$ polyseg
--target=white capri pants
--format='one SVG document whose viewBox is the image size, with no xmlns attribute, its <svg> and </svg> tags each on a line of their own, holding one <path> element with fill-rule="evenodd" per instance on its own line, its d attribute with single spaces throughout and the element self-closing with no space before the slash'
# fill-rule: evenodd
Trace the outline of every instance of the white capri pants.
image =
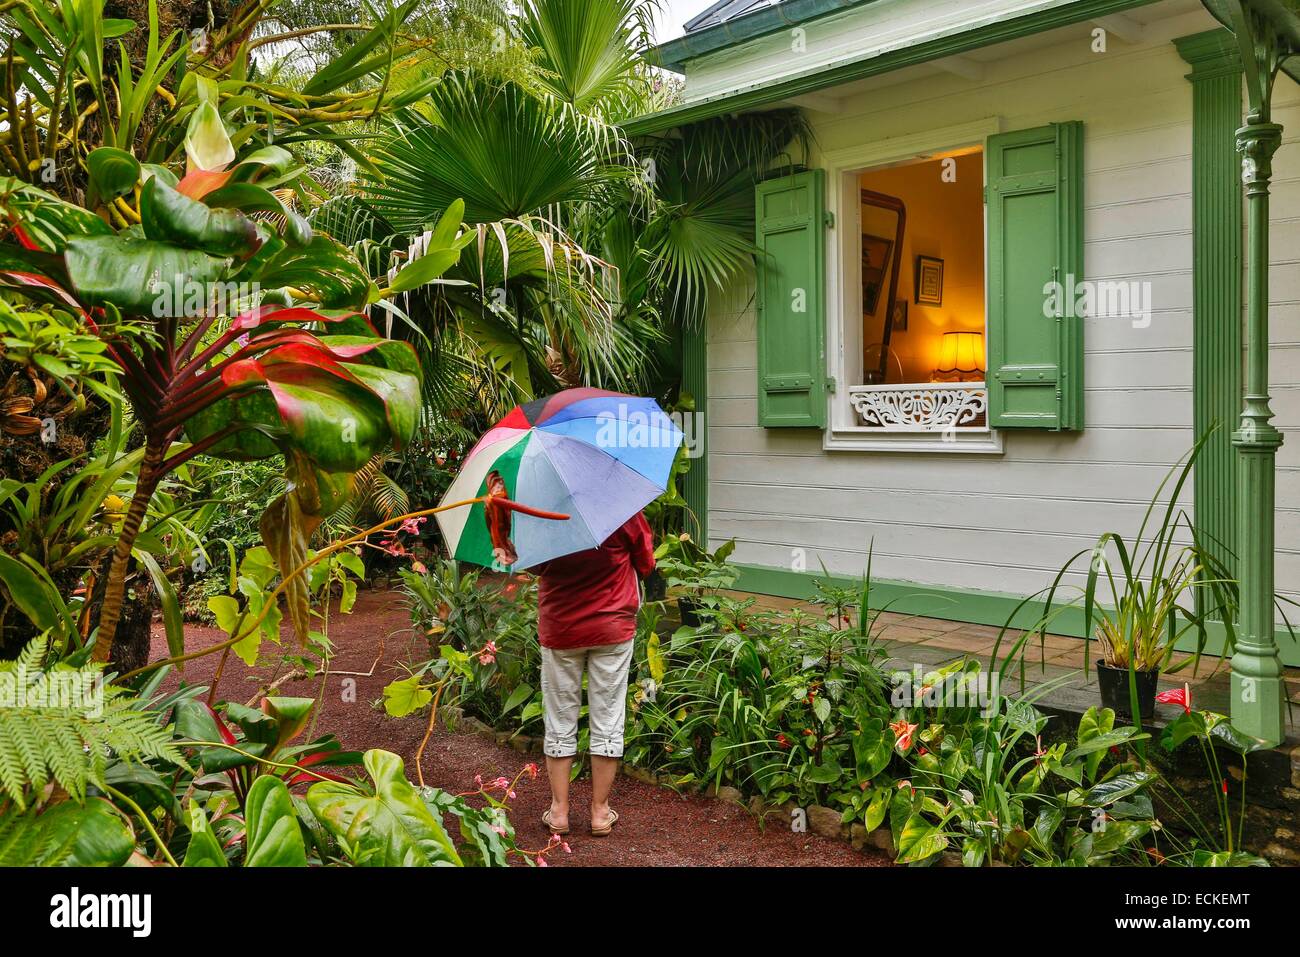
<svg viewBox="0 0 1300 957">
<path fill-rule="evenodd" d="M 551 757 L 570 757 L 576 755 L 583 674 L 586 670 L 590 754 L 621 758 L 624 748 L 624 730 L 628 675 L 633 654 L 634 640 L 619 643 L 569 649 L 541 648 L 541 680 L 544 714 L 544 753 Z"/>
</svg>

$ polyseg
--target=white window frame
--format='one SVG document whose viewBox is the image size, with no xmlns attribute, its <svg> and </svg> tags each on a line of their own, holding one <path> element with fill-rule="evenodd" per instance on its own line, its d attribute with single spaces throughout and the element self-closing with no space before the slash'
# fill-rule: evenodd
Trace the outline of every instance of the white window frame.
<svg viewBox="0 0 1300 957">
<path fill-rule="evenodd" d="M 860 231 L 861 227 L 860 173 L 869 168 L 920 159 L 925 155 L 972 146 L 983 148 L 986 138 L 1003 131 L 1002 117 L 994 116 L 954 126 L 880 140 L 824 153 L 821 162 L 827 173 L 826 209 L 833 216 L 832 247 L 826 259 L 827 345 L 827 372 L 837 387 L 828 396 L 829 407 L 822 447 L 827 450 L 1002 454 L 1003 434 L 994 429 L 950 429 L 946 433 L 884 430 L 861 425 L 850 400 L 850 389 L 861 380 L 862 333 Z"/>
</svg>

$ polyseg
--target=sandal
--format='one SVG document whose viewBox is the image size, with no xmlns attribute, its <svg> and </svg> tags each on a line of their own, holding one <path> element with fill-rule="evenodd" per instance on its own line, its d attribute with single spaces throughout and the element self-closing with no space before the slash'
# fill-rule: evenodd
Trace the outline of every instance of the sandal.
<svg viewBox="0 0 1300 957">
<path fill-rule="evenodd" d="M 541 816 L 542 822 L 548 829 L 551 834 L 561 836 L 568 835 L 570 831 L 569 827 L 559 828 L 551 824 L 550 816 L 552 812 L 548 808 Z"/>
<path fill-rule="evenodd" d="M 608 836 L 619 819 L 619 813 L 611 808 L 607 821 L 602 827 L 598 828 L 593 825 L 591 829 L 592 836 L 601 837 Z"/>
</svg>

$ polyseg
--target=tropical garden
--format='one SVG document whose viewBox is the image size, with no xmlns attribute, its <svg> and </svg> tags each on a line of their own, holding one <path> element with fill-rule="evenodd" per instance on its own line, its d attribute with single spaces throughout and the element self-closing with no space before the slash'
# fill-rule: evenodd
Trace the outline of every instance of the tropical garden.
<svg viewBox="0 0 1300 957">
<path fill-rule="evenodd" d="M 644 64 L 653 8 L 641 0 L 299 0 L 10 0 L 0 5 L 0 861 L 3 865 L 289 866 L 546 864 L 564 842 L 529 848 L 517 839 L 509 805 L 536 765 L 459 792 L 425 784 L 420 754 L 440 720 L 525 739 L 540 733 L 536 582 L 451 560 L 432 517 L 475 439 L 519 403 L 581 385 L 655 398 L 666 411 L 691 411 L 694 398 L 680 387 L 681 338 L 699 324 L 707 299 L 752 265 L 752 187 L 807 134 L 796 110 L 707 121 L 661 137 L 629 139 L 620 122 L 673 103 L 674 84 Z M 1103 706 L 1067 727 L 1038 709 L 1034 695 L 962 695 L 996 675 L 1007 690 L 1050 614 L 988 662 L 965 661 L 901 682 L 886 668 L 869 571 L 852 587 L 825 580 L 812 610 L 772 611 L 735 595 L 729 545 L 709 552 L 679 489 L 691 462 L 683 449 L 649 515 L 670 597 L 642 607 L 629 698 L 626 764 L 678 791 L 728 788 L 771 828 L 812 807 L 907 865 L 1262 864 L 1242 840 L 1246 795 L 1229 788 L 1224 754 L 1242 765 L 1259 744 L 1184 698 L 1184 714 L 1157 733 Z M 1165 488 L 1121 565 L 1091 572 L 1116 593 L 1101 612 L 1109 663 L 1131 670 L 1173 651 L 1167 622 L 1229 618 L 1235 591 L 1197 545 L 1174 545 L 1179 520 Z M 288 679 L 325 682 L 336 650 L 332 631 L 377 579 L 395 580 L 415 639 L 373 708 L 424 733 L 412 767 L 391 749 L 350 750 L 346 735 L 318 734 L 318 697 L 283 694 Z M 1180 749 L 1201 753 L 1214 797 L 1208 815 L 1166 780 L 1153 757 Z M 222 673 L 271 662 L 281 676 L 249 697 Z M 1199 588 L 1215 599 L 1187 606 L 1186 591 Z M 195 647 L 195 624 L 221 636 Z"/>
</svg>

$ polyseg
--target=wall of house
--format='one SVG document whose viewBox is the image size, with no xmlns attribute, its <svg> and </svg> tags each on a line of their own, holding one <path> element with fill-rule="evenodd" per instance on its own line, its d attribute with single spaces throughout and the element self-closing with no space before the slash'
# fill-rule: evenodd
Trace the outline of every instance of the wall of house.
<svg viewBox="0 0 1300 957">
<path fill-rule="evenodd" d="M 1076 119 L 1085 122 L 1085 253 L 1088 278 L 1150 282 L 1153 318 L 1147 329 L 1114 319 L 1088 319 L 1085 332 L 1086 427 L 1081 433 L 1007 432 L 1002 454 L 825 452 L 817 430 L 763 429 L 756 425 L 756 347 L 752 276 L 719 298 L 708 325 L 710 487 L 710 540 L 737 539 L 736 561 L 767 566 L 859 575 L 874 542 L 873 574 L 879 578 L 1023 595 L 1047 586 L 1062 564 L 1108 529 L 1132 535 L 1161 479 L 1192 444 L 1191 87 L 1170 39 L 1214 26 L 1207 16 L 1188 16 L 1151 28 L 1143 45 L 1112 44 L 1103 56 L 1078 39 L 991 63 L 980 82 L 938 75 L 852 97 L 838 115 L 812 114 L 821 151 L 1000 115 L 1005 131 Z M 1300 91 L 1283 77 L 1274 116 L 1288 127 L 1276 161 L 1272 237 L 1272 376 L 1276 421 L 1287 437 L 1278 457 L 1277 584 L 1283 592 L 1300 599 Z M 847 401 L 843 389 L 830 401 Z"/>
</svg>

